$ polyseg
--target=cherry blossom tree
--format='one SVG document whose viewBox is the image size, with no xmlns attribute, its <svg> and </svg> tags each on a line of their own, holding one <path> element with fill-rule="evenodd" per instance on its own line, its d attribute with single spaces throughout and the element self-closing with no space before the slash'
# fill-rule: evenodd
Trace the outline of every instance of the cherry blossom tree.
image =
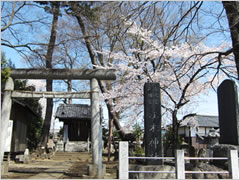
<svg viewBox="0 0 240 180">
<path fill-rule="evenodd" d="M 145 43 L 145 49 L 130 49 L 126 51 L 128 53 L 104 51 L 96 53 L 102 53 L 105 58 L 114 59 L 114 63 L 108 63 L 108 66 L 95 66 L 99 68 L 112 68 L 117 69 L 118 78 L 119 79 L 112 84 L 113 89 L 103 94 L 103 99 L 117 99 L 114 104 L 113 109 L 116 112 L 124 112 L 126 122 L 128 127 L 133 124 L 137 119 L 142 118 L 143 104 L 143 87 L 146 82 L 159 82 L 162 96 L 162 107 L 165 111 L 166 115 L 171 116 L 175 134 L 174 139 L 176 141 L 179 124 L 178 114 L 181 109 L 197 101 L 196 97 L 202 93 L 207 93 L 209 88 L 217 86 L 220 80 L 229 76 L 237 78 L 237 73 L 235 69 L 234 59 L 231 54 L 225 57 L 221 57 L 221 66 L 219 69 L 219 54 L 223 55 L 230 47 L 229 43 L 223 42 L 219 47 L 209 47 L 202 42 L 191 44 L 185 43 L 173 44 L 166 46 L 158 41 L 153 39 L 153 35 L 151 31 L 138 27 L 136 23 L 127 21 L 126 25 L 128 28 L 128 33 L 144 43 Z M 184 117 L 188 117 L 186 113 Z"/>
<path fill-rule="evenodd" d="M 138 4 L 136 3 L 104 4 L 85 4 L 87 8 L 87 13 L 82 7 L 82 3 L 77 3 L 71 2 L 68 12 L 76 18 L 80 28 L 92 64 L 94 68 L 118 68 L 119 80 L 111 84 L 99 81 L 99 85 L 102 91 L 109 110 L 109 117 L 114 119 L 115 126 L 120 133 L 123 130 L 119 124 L 119 120 L 127 122 L 128 126 L 137 119 L 142 116 L 142 88 L 144 83 L 148 81 L 160 82 L 162 91 L 165 95 L 162 97 L 165 116 L 174 122 L 175 132 L 177 132 L 178 122 L 178 116 L 183 109 L 189 109 L 190 104 L 197 101 L 197 95 L 206 92 L 208 87 L 216 87 L 217 81 L 222 79 L 223 75 L 232 78 L 236 78 L 236 73 L 232 73 L 233 68 L 232 53 L 228 44 L 218 42 L 215 49 L 212 45 L 209 47 L 204 44 L 210 35 L 219 35 L 215 21 L 202 25 L 201 18 L 207 18 L 205 9 L 201 9 L 203 6 L 203 2 L 179 2 L 169 2 Z M 188 117 L 193 112 L 183 113 L 184 117 Z M 129 19 L 133 20 L 125 26 L 122 22 L 128 22 Z M 222 18 L 222 12 L 217 16 Z M 132 22 L 136 22 L 138 26 L 134 25 Z M 121 15 L 116 14 L 121 10 Z M 149 30 L 152 30 L 152 34 L 149 34 Z M 90 19 L 88 16 L 89 12 L 91 15 Z M 114 15 L 110 13 L 114 10 Z M 98 17 L 97 22 L 94 17 Z M 118 7 L 118 11 L 114 8 Z"/>
</svg>

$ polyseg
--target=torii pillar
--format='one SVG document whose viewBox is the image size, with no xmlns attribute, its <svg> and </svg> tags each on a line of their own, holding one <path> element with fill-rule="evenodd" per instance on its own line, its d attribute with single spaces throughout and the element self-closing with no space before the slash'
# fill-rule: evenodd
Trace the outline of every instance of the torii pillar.
<svg viewBox="0 0 240 180">
<path fill-rule="evenodd" d="M 96 78 L 92 78 L 90 83 L 91 89 L 91 135 L 92 153 L 92 162 L 95 166 L 96 165 L 98 164 L 99 154 L 99 137 L 100 119 L 100 112 L 99 101 L 99 97 L 98 82 Z"/>
<path fill-rule="evenodd" d="M 6 142 L 8 127 L 8 125 L 10 117 L 12 104 L 11 93 L 14 88 L 14 83 L 12 78 L 10 77 L 9 77 L 5 85 L 4 93 L 3 96 L 3 100 L 1 110 L 1 125 L 0 129 L 1 133 L 1 140 L 0 144 L 1 152 L 1 156 L 0 159 L 2 164 L 3 159 Z"/>
</svg>

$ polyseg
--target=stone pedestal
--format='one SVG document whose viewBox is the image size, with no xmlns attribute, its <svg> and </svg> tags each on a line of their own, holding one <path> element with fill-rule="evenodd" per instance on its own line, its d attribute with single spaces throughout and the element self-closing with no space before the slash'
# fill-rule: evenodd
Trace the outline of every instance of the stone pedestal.
<svg viewBox="0 0 240 180">
<path fill-rule="evenodd" d="M 98 177 L 98 165 L 93 164 L 89 164 L 88 167 L 88 175 L 92 177 Z M 104 163 L 102 166 L 102 175 L 103 176 L 99 178 L 103 178 L 102 177 L 105 176 L 106 172 L 106 166 Z"/>
<path fill-rule="evenodd" d="M 175 173 L 129 173 L 129 179 L 175 179 L 176 177 Z M 133 170 L 134 171 L 173 171 L 173 172 L 175 171 L 175 167 L 174 166 L 164 165 L 130 165 L 129 169 Z"/>
</svg>

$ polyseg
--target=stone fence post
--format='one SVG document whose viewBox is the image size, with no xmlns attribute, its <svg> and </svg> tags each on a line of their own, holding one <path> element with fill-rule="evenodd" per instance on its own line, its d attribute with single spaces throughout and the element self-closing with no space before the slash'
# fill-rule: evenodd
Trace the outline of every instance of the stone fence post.
<svg viewBox="0 0 240 180">
<path fill-rule="evenodd" d="M 239 179 L 239 161 L 238 154 L 237 150 L 230 150 L 229 153 L 229 160 L 228 164 L 229 168 L 229 174 L 231 179 Z"/>
<path fill-rule="evenodd" d="M 185 179 L 185 169 L 184 154 L 184 150 L 176 150 L 175 157 L 176 155 L 175 159 L 175 163 L 176 175 L 176 179 Z"/>
<path fill-rule="evenodd" d="M 127 179 L 129 178 L 129 174 L 128 171 L 129 167 L 128 150 L 128 142 L 124 142 L 122 141 L 120 142 L 119 143 L 119 179 Z"/>
</svg>

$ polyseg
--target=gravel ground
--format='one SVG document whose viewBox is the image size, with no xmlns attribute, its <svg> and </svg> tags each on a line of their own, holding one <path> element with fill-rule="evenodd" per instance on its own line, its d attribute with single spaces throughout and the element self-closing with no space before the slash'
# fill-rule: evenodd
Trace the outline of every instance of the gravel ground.
<svg viewBox="0 0 240 180">
<path fill-rule="evenodd" d="M 89 154 L 83 153 L 79 159 L 79 154 L 78 153 L 78 158 L 69 158 L 65 159 L 63 158 L 60 160 L 55 159 L 39 160 L 33 160 L 27 164 L 18 164 L 11 161 L 9 164 L 9 171 L 8 173 L 1 176 L 1 179 L 96 179 L 96 178 L 88 176 L 87 167 L 87 165 L 91 163 L 91 158 Z M 103 163 L 106 164 L 106 175 L 102 178 L 105 179 L 116 179 L 117 177 L 117 170 L 118 162 L 107 162 L 105 157 L 103 157 Z"/>
</svg>

